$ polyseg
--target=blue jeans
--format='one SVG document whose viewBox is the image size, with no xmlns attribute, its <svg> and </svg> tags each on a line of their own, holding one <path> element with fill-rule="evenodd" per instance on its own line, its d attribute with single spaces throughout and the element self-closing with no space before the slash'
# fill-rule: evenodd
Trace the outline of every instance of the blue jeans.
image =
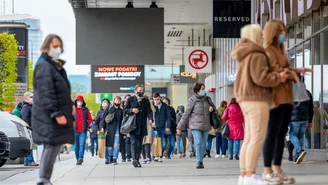
<svg viewBox="0 0 328 185">
<path fill-rule="evenodd" d="M 228 142 L 229 141 L 225 138 L 223 138 L 221 133 L 216 132 L 216 154 L 220 154 L 220 150 L 221 148 L 222 155 L 226 155 L 227 148 Z"/>
<path fill-rule="evenodd" d="M 314 146 L 315 144 L 314 149 L 320 149 L 321 145 L 320 147 L 321 141 L 321 134 L 319 133 L 315 133 L 314 136 Z"/>
<path fill-rule="evenodd" d="M 306 129 L 305 132 L 305 145 L 306 149 L 311 149 L 311 134 L 310 129 Z"/>
<path fill-rule="evenodd" d="M 215 136 L 211 135 L 208 135 L 207 144 L 207 149 L 209 152 L 212 148 L 212 143 Z"/>
<path fill-rule="evenodd" d="M 163 145 L 164 149 L 165 149 L 165 148 L 167 144 L 167 140 L 169 140 L 170 144 L 169 142 L 169 147 L 167 152 L 167 156 L 171 156 L 173 153 L 175 145 L 175 138 L 174 134 L 169 134 L 171 135 L 164 135 L 164 140 Z M 163 149 L 163 153 L 164 151 Z"/>
<path fill-rule="evenodd" d="M 203 158 L 205 153 L 206 147 L 206 143 L 208 138 L 209 132 L 210 131 L 193 130 L 192 129 L 193 138 L 194 136 L 195 148 L 196 152 L 197 162 L 203 162 Z"/>
<path fill-rule="evenodd" d="M 85 146 L 86 140 L 86 134 L 87 136 L 86 132 L 75 132 L 75 144 L 74 142 L 75 148 L 75 155 L 77 160 L 81 158 L 83 159 L 84 157 Z"/>
<path fill-rule="evenodd" d="M 113 147 L 106 147 L 106 148 L 108 152 L 108 156 L 113 156 L 113 159 L 117 159 L 119 154 L 119 146 L 120 142 L 119 137 L 120 132 L 119 131 L 119 125 L 117 124 L 115 133 L 114 138 L 114 140 Z M 105 156 L 106 161 L 108 158 L 108 157 L 106 158 Z M 111 136 L 106 136 L 109 137 L 113 137 Z"/>
<path fill-rule="evenodd" d="M 90 138 L 91 145 L 90 149 L 92 154 L 93 157 L 94 155 L 94 151 L 96 151 L 96 156 L 98 153 L 98 137 L 93 137 L 95 138 Z M 95 149 L 95 145 L 96 143 L 96 147 Z"/>
<path fill-rule="evenodd" d="M 162 148 L 162 152 L 166 151 L 165 150 L 166 145 L 165 136 L 165 128 L 156 128 L 157 133 L 157 137 L 161 138 Z"/>
<path fill-rule="evenodd" d="M 34 159 L 33 154 L 33 150 L 31 150 L 29 156 L 25 157 L 24 160 L 24 164 L 31 164 L 31 163 L 35 162 Z"/>
<path fill-rule="evenodd" d="M 239 154 L 240 146 L 240 140 L 235 140 L 229 139 L 228 141 L 228 145 L 230 158 L 231 158 L 235 155 L 238 155 Z"/>
<path fill-rule="evenodd" d="M 303 140 L 306 128 L 308 124 L 308 121 L 300 121 L 298 122 L 291 122 L 290 125 L 290 131 L 289 136 L 290 134 L 290 139 L 295 148 L 296 152 L 295 158 L 296 157 L 298 157 L 298 153 L 302 150 L 303 142 Z"/>
</svg>

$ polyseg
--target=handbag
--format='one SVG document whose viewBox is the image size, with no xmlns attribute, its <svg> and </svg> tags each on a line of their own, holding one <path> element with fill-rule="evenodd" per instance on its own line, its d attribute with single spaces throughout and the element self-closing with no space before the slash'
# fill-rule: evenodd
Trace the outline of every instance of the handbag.
<svg viewBox="0 0 328 185">
<path fill-rule="evenodd" d="M 214 109 L 214 111 L 210 112 L 210 125 L 215 129 L 217 129 L 222 126 L 222 120 L 220 115 L 219 114 L 217 109 Z M 208 102 L 211 107 L 212 104 L 209 99 L 208 97 Z"/>
<path fill-rule="evenodd" d="M 115 113 L 111 113 L 113 114 L 107 114 L 105 118 L 105 121 L 107 124 L 112 122 L 115 116 Z"/>
<path fill-rule="evenodd" d="M 227 123 L 226 123 L 222 126 L 222 130 L 221 133 L 223 138 L 228 138 L 230 136 L 230 132 L 229 127 Z"/>
<path fill-rule="evenodd" d="M 310 100 L 310 98 L 305 87 L 305 84 L 301 82 L 299 83 L 293 83 L 293 92 L 294 102 L 295 102 L 299 103 L 296 106 L 296 107 L 300 105 L 301 102 L 305 102 Z"/>
<path fill-rule="evenodd" d="M 122 123 L 121 128 L 120 130 L 121 134 L 126 135 L 133 131 L 137 128 L 136 118 L 136 114 L 134 114 L 124 117 Z"/>
</svg>

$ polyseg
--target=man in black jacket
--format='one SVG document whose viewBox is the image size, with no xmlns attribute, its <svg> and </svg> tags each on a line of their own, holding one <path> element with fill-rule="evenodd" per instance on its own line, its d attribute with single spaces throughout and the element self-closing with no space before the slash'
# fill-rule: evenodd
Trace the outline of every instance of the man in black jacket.
<svg viewBox="0 0 328 185">
<path fill-rule="evenodd" d="M 170 132 L 166 132 L 164 138 L 165 141 L 169 141 L 168 148 L 166 154 L 167 155 L 166 157 L 167 159 L 171 159 L 171 154 L 172 156 L 175 147 L 176 137 L 175 137 L 177 125 L 176 122 L 176 115 L 175 110 L 170 104 L 171 102 L 169 98 L 165 97 L 164 99 L 163 97 L 163 103 L 167 104 L 170 112 L 171 118 L 171 123 Z"/>
<path fill-rule="evenodd" d="M 308 95 L 311 99 L 308 101 L 303 102 L 299 103 L 295 102 L 293 106 L 292 116 L 291 117 L 290 130 L 289 134 L 290 136 L 289 151 L 290 155 L 289 158 L 291 158 L 293 149 L 293 145 L 295 147 L 296 151 L 293 160 L 295 164 L 300 164 L 303 160 L 306 154 L 306 151 L 302 149 L 303 144 L 303 140 L 306 128 L 307 128 L 308 124 L 312 124 L 313 116 L 314 113 L 313 108 L 313 101 L 312 94 L 307 90 Z M 300 76 L 302 83 L 304 83 L 304 77 Z"/>
<path fill-rule="evenodd" d="M 34 94 L 30 92 L 26 92 L 24 95 L 24 99 L 21 111 L 23 121 L 24 120 L 31 128 L 32 124 L 31 121 L 32 111 L 33 95 Z M 39 164 L 36 164 L 33 157 L 33 152 L 31 149 L 29 156 L 24 158 L 24 166 L 39 166 Z"/>
</svg>

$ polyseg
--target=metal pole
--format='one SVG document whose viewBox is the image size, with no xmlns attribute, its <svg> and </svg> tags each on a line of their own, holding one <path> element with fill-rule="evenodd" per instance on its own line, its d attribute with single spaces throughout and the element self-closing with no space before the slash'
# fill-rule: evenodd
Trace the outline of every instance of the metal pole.
<svg viewBox="0 0 328 185">
<path fill-rule="evenodd" d="M 192 41 L 192 46 L 194 46 L 194 29 L 192 29 L 192 39 L 191 37 Z"/>
<path fill-rule="evenodd" d="M 206 31 L 207 30 L 203 29 L 203 46 L 206 46 L 206 42 L 205 39 L 206 35 Z"/>
</svg>

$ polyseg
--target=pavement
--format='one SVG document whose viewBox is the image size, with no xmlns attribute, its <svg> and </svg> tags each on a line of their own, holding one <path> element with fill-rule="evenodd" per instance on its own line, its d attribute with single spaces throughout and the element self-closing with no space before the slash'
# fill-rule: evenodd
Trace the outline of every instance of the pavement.
<svg viewBox="0 0 328 185">
<path fill-rule="evenodd" d="M 153 162 L 150 164 L 146 164 L 141 168 L 134 168 L 131 163 L 121 163 L 120 161 L 118 166 L 104 164 L 104 160 L 97 157 L 91 157 L 90 154 L 86 154 L 84 162 L 82 166 L 76 166 L 76 161 L 71 153 L 69 159 L 56 162 L 54 172 L 51 180 L 54 185 L 139 185 L 191 185 L 210 184 L 237 185 L 238 174 L 239 170 L 239 164 L 236 160 L 208 158 L 204 159 L 205 169 L 196 169 L 196 158 L 187 158 L 181 159 L 174 157 L 170 160 L 165 158 L 163 163 Z M 328 177 L 327 179 L 328 166 L 328 162 L 313 162 L 307 161 L 299 165 L 295 165 L 287 160 L 283 160 L 283 169 L 290 175 L 294 176 L 296 180 L 296 184 L 303 185 L 328 185 Z M 0 181 L 0 185 L 36 185 L 38 181 L 38 169 L 34 168 L 24 172 L 22 172 Z M 258 174 L 262 172 L 262 159 L 260 159 L 259 164 Z M 7 166 L 0 171 L 2 174 L 6 169 L 10 170 L 10 166 Z"/>
</svg>

